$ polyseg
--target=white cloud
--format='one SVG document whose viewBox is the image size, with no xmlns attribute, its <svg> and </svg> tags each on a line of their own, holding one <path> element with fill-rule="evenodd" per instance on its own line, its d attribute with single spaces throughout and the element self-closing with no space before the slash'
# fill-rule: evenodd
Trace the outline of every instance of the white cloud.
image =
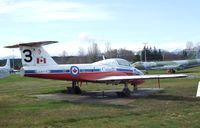
<svg viewBox="0 0 200 128">
<path fill-rule="evenodd" d="M 106 48 L 105 49 L 106 45 L 105 44 L 109 41 L 104 40 L 100 37 L 95 36 L 87 32 L 83 32 L 79 34 L 76 39 L 69 41 L 60 41 L 60 42 L 56 44 L 48 45 L 44 47 L 51 56 L 56 56 L 61 55 L 64 50 L 66 51 L 68 55 L 78 55 L 79 48 L 83 48 L 87 54 L 88 47 L 94 42 L 97 43 L 101 52 L 104 52 Z M 153 48 L 154 46 L 158 49 L 164 49 L 169 51 L 173 51 L 177 49 L 177 48 L 182 49 L 186 48 L 185 47 L 185 42 L 177 41 L 165 41 L 167 42 L 157 43 L 148 43 L 147 46 Z M 144 46 L 144 43 L 142 42 L 111 42 L 110 44 L 112 49 L 117 49 L 124 48 L 128 50 L 137 51 L 142 50 Z M 35 40 L 28 37 L 16 37 L 12 39 L 9 39 L 12 41 L 8 44 L 5 45 L 12 45 L 18 43 L 24 43 L 34 41 L 42 41 L 40 40 Z M 3 48 L 3 47 L 4 46 L 0 47 L 1 54 L 0 57 L 11 56 L 13 55 L 13 51 L 10 49 Z M 18 57 L 20 57 L 20 53 L 18 49 L 15 49 L 14 51 L 14 55 Z M 18 40 L 18 42 L 14 42 L 17 40 Z"/>
<path fill-rule="evenodd" d="M 86 43 L 98 42 L 102 40 L 98 37 L 94 36 L 91 34 L 87 32 L 83 32 L 79 34 L 78 39 L 80 42 L 88 42 Z"/>
<path fill-rule="evenodd" d="M 100 50 L 103 52 L 105 51 L 105 45 L 106 41 L 103 40 L 99 37 L 94 36 L 91 34 L 87 32 L 84 32 L 80 33 L 76 39 L 69 41 L 61 41 L 60 43 L 56 44 L 54 44 L 53 49 L 51 45 L 45 46 L 45 47 L 50 54 L 53 55 L 61 55 L 61 53 L 65 50 L 68 54 L 69 55 L 78 55 L 78 52 L 80 48 L 84 49 L 87 54 L 88 47 L 91 46 L 92 43 L 97 43 Z"/>
<path fill-rule="evenodd" d="M 104 12 L 106 11 L 97 7 L 91 6 L 85 4 L 74 2 L 58 1 L 44 0 L 40 0 L 20 1 L 13 1 L 5 0 L 1 2 L 0 3 L 0 15 L 5 15 L 12 20 L 16 21 L 25 22 L 45 22 L 49 21 L 66 20 L 76 20 L 80 21 L 97 20 L 104 20 L 109 18 L 108 13 Z"/>
</svg>

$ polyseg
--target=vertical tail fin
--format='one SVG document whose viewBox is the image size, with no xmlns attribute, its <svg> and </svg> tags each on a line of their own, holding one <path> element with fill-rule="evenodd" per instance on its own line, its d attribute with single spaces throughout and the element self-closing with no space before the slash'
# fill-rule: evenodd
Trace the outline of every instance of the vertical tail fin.
<svg viewBox="0 0 200 128">
<path fill-rule="evenodd" d="M 45 45 L 51 44 L 53 43 L 57 43 L 57 41 L 43 41 L 39 42 L 34 42 L 19 44 L 11 46 L 6 46 L 6 48 L 18 48 L 19 46 L 22 58 L 22 62 L 23 66 L 38 66 L 45 65 L 43 66 L 52 65 L 56 65 L 56 63 L 48 53 L 44 50 L 42 46 Z"/>
</svg>

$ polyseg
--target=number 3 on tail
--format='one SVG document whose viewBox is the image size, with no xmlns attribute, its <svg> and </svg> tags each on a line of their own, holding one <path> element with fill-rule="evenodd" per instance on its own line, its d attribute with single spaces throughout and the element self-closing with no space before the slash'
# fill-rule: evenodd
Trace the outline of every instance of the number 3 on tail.
<svg viewBox="0 0 200 128">
<path fill-rule="evenodd" d="M 31 62 L 32 60 L 32 54 L 31 50 L 27 49 L 23 50 L 23 52 L 25 56 L 25 57 L 24 61 L 27 62 Z"/>
</svg>

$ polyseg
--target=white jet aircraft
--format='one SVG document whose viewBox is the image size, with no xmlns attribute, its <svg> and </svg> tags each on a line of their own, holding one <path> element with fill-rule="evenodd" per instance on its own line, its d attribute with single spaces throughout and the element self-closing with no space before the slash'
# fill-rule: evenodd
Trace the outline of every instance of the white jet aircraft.
<svg viewBox="0 0 200 128">
<path fill-rule="evenodd" d="M 0 78 L 2 78 L 6 77 L 10 75 L 11 68 L 10 67 L 10 59 L 7 59 L 6 65 L 2 67 L 0 67 Z"/>
<path fill-rule="evenodd" d="M 130 91 L 128 88 L 128 82 L 136 88 L 139 84 L 143 83 L 145 79 L 153 79 L 176 78 L 184 77 L 188 76 L 184 74 L 162 75 L 145 75 L 139 70 L 131 66 L 129 62 L 123 59 L 116 58 L 112 59 L 107 59 L 92 63 L 88 64 L 72 64 L 58 65 L 52 58 L 43 48 L 42 46 L 54 43 L 57 43 L 57 41 L 41 41 L 39 42 L 22 43 L 10 46 L 6 46 L 6 48 L 20 48 L 22 58 L 22 62 L 23 66 L 21 70 L 24 74 L 24 76 L 51 79 L 63 80 L 72 81 L 72 90 L 76 93 L 82 92 L 78 86 L 78 82 L 82 83 L 83 82 L 90 82 L 111 83 L 116 84 L 121 83 L 125 86 L 122 92 L 126 95 L 130 95 Z"/>
</svg>

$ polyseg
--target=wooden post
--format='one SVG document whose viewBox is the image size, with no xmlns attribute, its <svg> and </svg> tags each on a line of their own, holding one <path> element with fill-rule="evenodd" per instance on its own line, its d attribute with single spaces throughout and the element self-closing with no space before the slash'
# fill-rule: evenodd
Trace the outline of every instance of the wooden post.
<svg viewBox="0 0 200 128">
<path fill-rule="evenodd" d="M 160 78 L 158 78 L 158 86 L 160 89 Z"/>
<path fill-rule="evenodd" d="M 199 81 L 197 89 L 196 97 L 200 97 L 200 81 Z"/>
</svg>

